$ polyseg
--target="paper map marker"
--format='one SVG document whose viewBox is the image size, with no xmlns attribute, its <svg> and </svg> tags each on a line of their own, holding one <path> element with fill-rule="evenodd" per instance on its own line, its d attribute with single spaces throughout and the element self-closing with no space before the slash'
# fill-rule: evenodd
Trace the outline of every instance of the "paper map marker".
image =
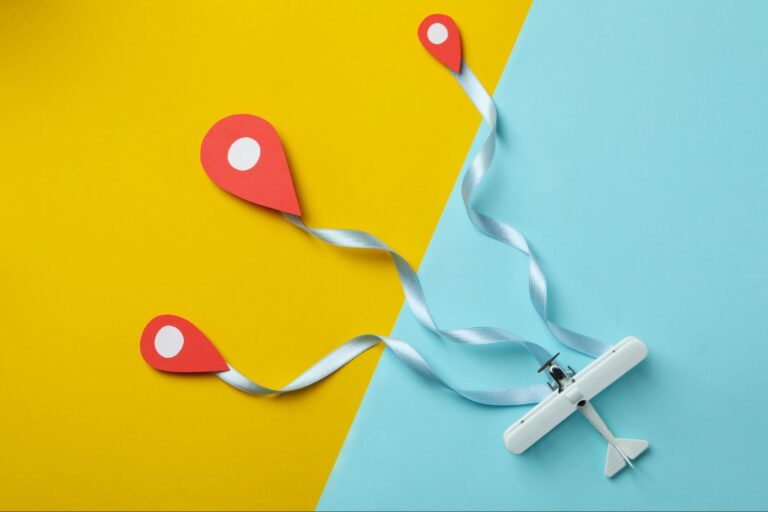
<svg viewBox="0 0 768 512">
<path fill-rule="evenodd" d="M 181 373 L 198 373 L 228 371 L 229 367 L 225 361 L 207 337 L 192 323 L 180 317 L 172 315 L 160 315 L 151 320 L 145 328 L 141 336 L 140 349 L 142 356 L 149 365 L 158 370 Z"/>
<path fill-rule="evenodd" d="M 457 26 L 453 19 L 446 15 L 440 14 L 432 14 L 424 19 L 420 25 L 418 31 L 418 36 L 424 48 L 438 60 L 456 73 L 460 72 L 462 56 L 461 53 L 461 37 Z"/>
<path fill-rule="evenodd" d="M 219 186 L 228 192 L 252 203 L 299 216 L 301 212 L 290 171 L 282 144 L 276 131 L 265 119 L 245 113 L 224 118 L 216 123 L 204 137 L 201 148 L 201 163 L 208 176 Z"/>
</svg>

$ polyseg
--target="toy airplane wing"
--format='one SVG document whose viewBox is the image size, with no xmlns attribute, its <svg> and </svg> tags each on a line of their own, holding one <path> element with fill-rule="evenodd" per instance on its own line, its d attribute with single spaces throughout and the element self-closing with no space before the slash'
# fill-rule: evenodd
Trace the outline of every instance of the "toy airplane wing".
<svg viewBox="0 0 768 512">
<path fill-rule="evenodd" d="M 560 390 L 555 391 L 507 429 L 504 435 L 504 441 L 507 448 L 512 454 L 521 454 L 538 440 L 577 410 L 579 404 L 584 404 L 622 376 L 644 359 L 647 354 L 647 348 L 642 341 L 634 337 L 627 337 L 571 378 L 567 386 Z"/>
</svg>

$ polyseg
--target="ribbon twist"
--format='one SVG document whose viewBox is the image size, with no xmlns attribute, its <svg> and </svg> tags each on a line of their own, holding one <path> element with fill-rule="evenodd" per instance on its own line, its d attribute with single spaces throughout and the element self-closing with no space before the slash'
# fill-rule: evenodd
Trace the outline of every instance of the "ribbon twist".
<svg viewBox="0 0 768 512">
<path fill-rule="evenodd" d="M 471 222 L 483 233 L 513 247 L 527 256 L 529 261 L 529 293 L 535 309 L 550 331 L 561 343 L 595 358 L 609 349 L 610 345 L 560 326 L 549 318 L 547 308 L 547 283 L 546 278 L 525 237 L 513 227 L 476 210 L 471 203 L 473 196 L 485 177 L 494 157 L 497 134 L 497 115 L 495 106 L 490 96 L 466 64 L 462 63 L 461 71 L 452 73 L 490 128 L 479 152 L 472 161 L 463 179 L 461 188 L 463 203 Z M 407 342 L 384 336 L 366 334 L 351 339 L 327 355 L 287 385 L 278 389 L 263 386 L 249 379 L 228 364 L 229 370 L 216 373 L 225 382 L 247 393 L 257 395 L 275 395 L 297 391 L 313 385 L 331 375 L 357 357 L 379 343 L 383 343 L 392 350 L 399 359 L 415 372 L 431 381 L 444 386 L 466 399 L 480 404 L 502 406 L 536 403 L 552 392 L 547 384 L 520 386 L 497 390 L 468 390 L 453 386 L 437 374 L 415 348 Z M 409 307 L 420 324 L 443 339 L 453 342 L 471 345 L 510 343 L 523 345 L 540 364 L 551 358 L 549 351 L 538 345 L 500 328 L 486 327 L 474 327 L 458 329 L 443 329 L 438 326 L 428 306 L 422 286 L 415 271 L 404 258 L 372 234 L 357 230 L 309 228 L 296 214 L 284 213 L 284 217 L 293 225 L 324 242 L 338 247 L 374 250 L 387 253 L 394 263 Z"/>
<path fill-rule="evenodd" d="M 465 399 L 484 405 L 501 406 L 523 405 L 537 403 L 553 391 L 545 384 L 538 385 L 520 386 L 495 390 L 469 390 L 455 387 L 439 376 L 413 346 L 404 341 L 388 337 L 369 334 L 352 338 L 320 360 L 287 385 L 278 389 L 268 388 L 252 381 L 228 364 L 229 370 L 216 373 L 223 381 L 244 392 L 255 395 L 277 395 L 297 391 L 313 385 L 329 376 L 366 351 L 382 342 L 393 351 L 397 357 L 416 373 L 433 382 L 446 387 Z"/>
<path fill-rule="evenodd" d="M 473 196 L 485 177 L 494 157 L 497 135 L 497 115 L 495 106 L 491 97 L 468 66 L 463 62 L 459 72 L 450 71 L 467 95 L 490 129 L 478 153 L 471 162 L 462 182 L 461 190 L 464 207 L 470 220 L 481 232 L 514 248 L 526 255 L 529 263 L 529 295 L 536 311 L 556 339 L 569 347 L 596 358 L 609 349 L 610 345 L 590 337 L 568 329 L 556 323 L 549 318 L 547 303 L 548 285 L 543 271 L 524 236 L 513 227 L 478 211 L 471 203 Z"/>
<path fill-rule="evenodd" d="M 550 358 L 551 354 L 539 345 L 515 335 L 504 329 L 492 327 L 475 327 L 456 329 L 442 329 L 436 323 L 428 306 L 422 286 L 416 272 L 404 258 L 372 234 L 361 231 L 341 229 L 320 229 L 307 227 L 299 217 L 291 214 L 282 214 L 289 222 L 324 242 L 338 247 L 375 250 L 388 253 L 395 265 L 409 307 L 420 324 L 443 339 L 454 342 L 472 345 L 484 345 L 502 343 L 523 344 L 541 365 Z"/>
</svg>

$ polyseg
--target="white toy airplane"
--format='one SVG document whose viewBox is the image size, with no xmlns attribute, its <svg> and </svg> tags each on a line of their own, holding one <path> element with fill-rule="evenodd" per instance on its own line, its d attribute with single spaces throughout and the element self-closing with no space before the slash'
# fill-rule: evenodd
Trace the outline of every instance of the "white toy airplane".
<svg viewBox="0 0 768 512">
<path fill-rule="evenodd" d="M 634 467 L 631 461 L 647 449 L 649 444 L 646 440 L 624 439 L 614 437 L 589 401 L 645 358 L 647 354 L 647 348 L 642 341 L 634 337 L 627 337 L 576 374 L 570 367 L 565 371 L 553 362 L 557 354 L 543 365 L 538 371 L 547 370 L 554 382 L 552 386 L 554 391 L 519 420 L 508 428 L 504 434 L 504 441 L 507 448 L 512 454 L 520 454 L 578 409 L 598 431 L 608 444 L 604 473 L 610 478 L 627 465 Z"/>
</svg>

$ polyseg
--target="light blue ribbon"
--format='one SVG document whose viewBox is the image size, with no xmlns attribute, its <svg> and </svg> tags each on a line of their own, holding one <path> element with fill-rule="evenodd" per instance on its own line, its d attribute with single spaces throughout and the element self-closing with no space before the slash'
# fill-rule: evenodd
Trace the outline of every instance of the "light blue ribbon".
<svg viewBox="0 0 768 512">
<path fill-rule="evenodd" d="M 472 161 L 463 179 L 461 188 L 464 205 L 471 222 L 483 233 L 513 247 L 529 257 L 529 293 L 535 309 L 552 333 L 561 343 L 595 358 L 609 349 L 609 345 L 561 326 L 550 319 L 547 310 L 547 281 L 541 268 L 524 236 L 513 227 L 477 211 L 471 204 L 472 196 L 483 180 L 493 159 L 496 141 L 496 109 L 490 96 L 470 69 L 462 63 L 461 72 L 453 74 L 491 129 L 479 152 Z M 368 334 L 355 337 L 333 351 L 284 387 L 276 389 L 263 386 L 252 381 L 230 366 L 228 371 L 216 374 L 225 382 L 247 393 L 258 395 L 273 395 L 298 391 L 321 381 L 375 345 L 384 343 L 410 368 L 429 380 L 449 388 L 464 398 L 481 404 L 505 406 L 536 403 L 552 392 L 548 385 L 542 384 L 487 391 L 462 389 L 451 385 L 437 374 L 413 346 L 404 341 L 382 336 Z M 375 250 L 388 253 L 395 265 L 409 307 L 419 323 L 444 340 L 471 345 L 485 345 L 501 343 L 511 343 L 524 345 L 540 364 L 551 358 L 550 353 L 540 346 L 500 328 L 476 327 L 457 329 L 443 329 L 438 326 L 428 306 L 424 292 L 416 273 L 404 258 L 373 235 L 357 230 L 309 228 L 297 215 L 283 214 L 290 223 L 322 241 L 338 247 Z"/>
<path fill-rule="evenodd" d="M 537 403 L 553 391 L 546 384 L 514 387 L 496 390 L 469 390 L 456 387 L 450 384 L 433 371 L 426 361 L 413 346 L 404 341 L 382 336 L 368 334 L 354 337 L 330 353 L 287 385 L 278 389 L 268 388 L 252 381 L 230 366 L 228 371 L 216 373 L 223 381 L 244 392 L 255 395 L 275 395 L 298 391 L 308 387 L 324 379 L 375 345 L 383 343 L 393 351 L 398 358 L 414 371 L 428 380 L 446 387 L 465 399 L 485 405 L 500 406 L 520 405 Z"/>
<path fill-rule="evenodd" d="M 326 378 L 375 345 L 383 343 L 393 351 L 398 358 L 414 371 L 429 380 L 447 387 L 465 399 L 486 405 L 506 406 L 536 403 L 552 392 L 551 388 L 545 383 L 494 390 L 469 390 L 453 386 L 437 374 L 415 348 L 407 342 L 379 335 L 367 334 L 351 339 L 326 356 L 283 388 L 270 388 L 252 381 L 228 364 L 230 370 L 216 373 L 224 381 L 242 391 L 256 395 L 274 395 L 293 392 L 306 388 Z M 474 327 L 458 329 L 443 329 L 438 326 L 428 306 L 422 286 L 415 271 L 404 258 L 372 234 L 357 230 L 309 228 L 298 216 L 283 213 L 284 217 L 293 225 L 324 242 L 338 247 L 373 250 L 384 252 L 390 256 L 396 268 L 409 307 L 420 324 L 443 339 L 453 342 L 471 345 L 488 345 L 502 343 L 518 344 L 524 346 L 541 365 L 551 357 L 551 353 L 539 345 L 515 335 L 503 329 L 490 327 Z"/>
<path fill-rule="evenodd" d="M 438 327 L 429 309 L 423 289 L 417 274 L 404 258 L 373 235 L 362 231 L 342 229 L 320 229 L 307 227 L 300 218 L 291 214 L 282 214 L 289 222 L 322 241 L 335 246 L 347 248 L 375 250 L 388 253 L 395 265 L 408 305 L 418 322 L 435 334 L 448 341 L 472 345 L 485 345 L 503 343 L 523 344 L 541 365 L 551 358 L 551 354 L 539 345 L 526 340 L 503 329 L 491 327 L 476 327 L 446 330 Z"/>
<path fill-rule="evenodd" d="M 461 189 L 464 206 L 471 222 L 483 233 L 508 245 L 528 256 L 529 266 L 529 294 L 535 310 L 558 341 L 576 350 L 596 358 L 609 349 L 610 345 L 561 326 L 549 318 L 547 306 L 547 280 L 525 237 L 513 227 L 476 210 L 471 203 L 473 195 L 484 179 L 494 157 L 497 134 L 497 118 L 496 109 L 491 97 L 468 66 L 463 62 L 459 73 L 450 71 L 464 90 L 490 129 L 479 152 L 472 161 L 463 179 Z"/>
</svg>

